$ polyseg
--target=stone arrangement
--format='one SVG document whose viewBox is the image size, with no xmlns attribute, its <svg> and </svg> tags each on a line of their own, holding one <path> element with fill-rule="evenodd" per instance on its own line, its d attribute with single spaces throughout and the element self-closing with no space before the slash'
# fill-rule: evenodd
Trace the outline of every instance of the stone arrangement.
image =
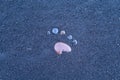
<svg viewBox="0 0 120 80">
<path fill-rule="evenodd" d="M 71 43 L 75 45 L 79 44 L 78 43 L 76 39 L 75 40 L 71 34 L 69 35 L 66 34 L 66 31 L 65 30 L 61 30 L 61 31 L 57 28 L 52 28 L 52 30 L 51 31 L 47 31 L 47 35 L 54 34 L 54 35 L 59 34 L 62 36 L 63 35 L 67 35 L 67 38 L 68 40 L 72 40 Z"/>
<path fill-rule="evenodd" d="M 59 28 L 55 27 L 56 28 L 52 28 L 51 31 L 47 31 L 47 35 L 53 35 L 51 34 L 59 36 L 60 35 L 61 36 L 66 35 L 67 37 L 66 38 L 71 41 L 71 42 L 73 45 L 77 45 L 78 43 L 76 39 L 74 39 L 74 37 L 70 34 L 66 34 L 66 31 L 64 30 L 59 30 Z M 57 54 L 62 54 L 62 52 L 71 52 L 71 50 L 72 50 L 70 46 L 63 42 L 58 42 L 54 45 L 54 49 Z M 57 47 L 56 45 L 57 43 Z"/>
</svg>

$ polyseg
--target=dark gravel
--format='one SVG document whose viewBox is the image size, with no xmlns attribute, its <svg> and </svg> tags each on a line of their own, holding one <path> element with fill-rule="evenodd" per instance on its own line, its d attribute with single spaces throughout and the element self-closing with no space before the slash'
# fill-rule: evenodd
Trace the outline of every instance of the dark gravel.
<svg viewBox="0 0 120 80">
<path fill-rule="evenodd" d="M 120 0 L 0 0 L 0 80 L 120 80 Z M 72 48 L 72 53 L 65 53 L 61 55 L 57 55 L 54 51 L 53 47 L 56 41 L 62 41 L 68 43 Z M 61 30 L 66 30 L 67 35 L 71 35 L 79 42 L 76 46 L 72 44 L 70 40 L 66 39 L 66 36 L 55 35 L 51 34 L 52 35 L 47 35 L 47 31 L 52 29 L 53 27 L 57 27 Z"/>
</svg>

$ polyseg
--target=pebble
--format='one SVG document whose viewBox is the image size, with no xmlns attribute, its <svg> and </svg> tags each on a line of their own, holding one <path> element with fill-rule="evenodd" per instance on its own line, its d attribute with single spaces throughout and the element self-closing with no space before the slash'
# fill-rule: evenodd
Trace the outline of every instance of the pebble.
<svg viewBox="0 0 120 80">
<path fill-rule="evenodd" d="M 47 35 L 50 35 L 52 33 L 49 31 L 47 31 Z"/>
<path fill-rule="evenodd" d="M 72 41 L 74 45 L 77 45 L 78 41 L 77 43 L 77 40 L 74 40 Z"/>
<path fill-rule="evenodd" d="M 68 39 L 71 40 L 73 38 L 72 35 L 67 36 Z"/>
<path fill-rule="evenodd" d="M 62 54 L 62 52 L 71 52 L 72 51 L 71 47 L 67 44 L 63 42 L 57 42 L 54 46 L 54 50 L 55 50 L 57 54 Z"/>
<path fill-rule="evenodd" d="M 60 33 L 60 35 L 65 35 L 66 34 L 65 30 L 62 30 Z"/>
<path fill-rule="evenodd" d="M 53 34 L 58 34 L 59 31 L 58 28 L 53 28 L 52 31 Z"/>
</svg>

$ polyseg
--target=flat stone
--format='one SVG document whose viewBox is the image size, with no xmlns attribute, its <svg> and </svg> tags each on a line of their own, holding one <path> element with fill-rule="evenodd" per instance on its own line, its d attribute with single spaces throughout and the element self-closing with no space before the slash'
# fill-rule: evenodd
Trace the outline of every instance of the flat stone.
<svg viewBox="0 0 120 80">
<path fill-rule="evenodd" d="M 55 50 L 57 54 L 62 54 L 62 52 L 71 52 L 72 49 L 71 48 L 69 45 L 63 42 L 57 42 L 54 46 L 54 50 Z"/>
</svg>

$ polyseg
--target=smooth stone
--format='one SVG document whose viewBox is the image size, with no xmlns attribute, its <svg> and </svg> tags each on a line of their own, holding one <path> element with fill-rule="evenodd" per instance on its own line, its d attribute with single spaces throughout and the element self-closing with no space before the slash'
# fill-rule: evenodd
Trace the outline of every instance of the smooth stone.
<svg viewBox="0 0 120 80">
<path fill-rule="evenodd" d="M 67 36 L 68 39 L 71 40 L 73 38 L 72 35 Z"/>
<path fill-rule="evenodd" d="M 72 41 L 74 45 L 77 45 L 78 41 L 77 43 L 77 40 L 74 40 Z"/>
<path fill-rule="evenodd" d="M 60 35 L 65 35 L 66 33 L 63 29 L 60 33 Z"/>
<path fill-rule="evenodd" d="M 59 31 L 58 28 L 53 28 L 52 31 L 53 34 L 58 34 Z"/>
<path fill-rule="evenodd" d="M 54 45 L 54 49 L 57 54 L 62 54 L 62 52 L 71 52 L 72 51 L 71 47 L 67 44 L 63 42 L 58 42 Z"/>
</svg>

